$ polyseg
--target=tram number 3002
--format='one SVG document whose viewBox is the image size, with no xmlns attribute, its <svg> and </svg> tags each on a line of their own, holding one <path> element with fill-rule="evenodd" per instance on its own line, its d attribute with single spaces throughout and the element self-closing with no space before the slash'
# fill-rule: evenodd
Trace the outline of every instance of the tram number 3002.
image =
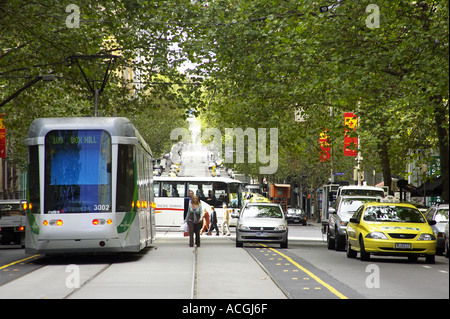
<svg viewBox="0 0 450 319">
<path fill-rule="evenodd" d="M 110 205 L 102 205 L 104 204 L 100 205 L 100 204 L 98 205 L 94 205 L 94 211 L 109 211 L 110 209 Z"/>
</svg>

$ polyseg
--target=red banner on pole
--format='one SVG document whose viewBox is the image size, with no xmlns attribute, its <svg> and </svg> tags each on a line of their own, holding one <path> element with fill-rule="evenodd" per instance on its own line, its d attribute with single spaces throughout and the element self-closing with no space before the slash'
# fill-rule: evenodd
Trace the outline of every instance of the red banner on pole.
<svg viewBox="0 0 450 319">
<path fill-rule="evenodd" d="M 328 129 L 325 128 L 320 134 L 319 142 L 321 150 L 319 154 L 319 158 L 321 162 L 325 162 L 330 159 L 331 153 L 331 149 L 329 141 L 327 134 Z"/>
<path fill-rule="evenodd" d="M 6 114 L 2 113 L 4 114 L 0 114 L 0 158 L 6 158 L 6 129 L 4 123 L 4 115 Z"/>
<path fill-rule="evenodd" d="M 350 112 L 346 112 L 345 114 L 344 112 L 344 124 L 345 128 L 344 143 L 344 156 L 352 156 L 356 157 L 358 152 L 358 137 L 350 137 L 348 132 L 355 131 L 355 130 L 358 124 L 358 118 L 354 113 Z"/>
</svg>

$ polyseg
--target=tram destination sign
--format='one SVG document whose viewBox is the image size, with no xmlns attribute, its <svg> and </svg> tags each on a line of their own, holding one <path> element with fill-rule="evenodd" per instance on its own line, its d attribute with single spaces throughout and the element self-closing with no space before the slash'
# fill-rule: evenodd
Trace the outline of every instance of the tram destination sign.
<svg viewBox="0 0 450 319">
<path fill-rule="evenodd" d="M 51 140 L 49 141 L 53 144 L 65 144 L 63 143 L 72 144 L 96 144 L 98 143 L 97 138 L 97 136 L 93 135 L 86 135 L 84 136 L 70 136 L 65 137 L 61 136 L 52 136 Z"/>
</svg>

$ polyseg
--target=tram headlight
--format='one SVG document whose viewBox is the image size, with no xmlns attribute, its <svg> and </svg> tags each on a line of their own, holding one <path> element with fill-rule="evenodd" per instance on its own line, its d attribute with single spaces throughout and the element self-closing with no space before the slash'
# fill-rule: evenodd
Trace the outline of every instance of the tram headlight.
<svg viewBox="0 0 450 319">
<path fill-rule="evenodd" d="M 106 219 L 101 218 L 99 219 L 93 219 L 92 222 L 93 225 L 104 225 L 105 223 L 110 224 L 112 224 L 112 219 L 104 220 Z"/>
</svg>

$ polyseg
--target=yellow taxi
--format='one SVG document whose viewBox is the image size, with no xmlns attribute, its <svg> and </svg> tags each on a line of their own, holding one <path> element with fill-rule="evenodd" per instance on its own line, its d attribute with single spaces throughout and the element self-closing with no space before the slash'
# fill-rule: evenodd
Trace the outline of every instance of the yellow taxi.
<svg viewBox="0 0 450 319">
<path fill-rule="evenodd" d="M 270 203 L 270 200 L 267 198 L 261 195 L 257 194 L 254 195 L 254 196 L 250 198 L 250 203 Z"/>
<path fill-rule="evenodd" d="M 406 256 L 411 261 L 417 261 L 419 256 L 424 256 L 427 263 L 435 263 L 436 238 L 430 225 L 419 210 L 414 205 L 402 203 L 373 202 L 364 204 L 354 213 L 347 226 L 347 257 L 355 259 L 359 251 L 362 262 L 370 259 L 370 254 L 397 256 Z"/>
</svg>

